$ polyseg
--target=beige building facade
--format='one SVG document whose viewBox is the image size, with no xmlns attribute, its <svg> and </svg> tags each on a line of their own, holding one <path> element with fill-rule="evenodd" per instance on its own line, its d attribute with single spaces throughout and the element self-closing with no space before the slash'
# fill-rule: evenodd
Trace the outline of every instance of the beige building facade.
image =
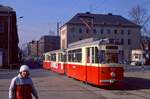
<svg viewBox="0 0 150 99">
<path fill-rule="evenodd" d="M 140 47 L 141 36 L 140 33 L 140 26 L 133 23 L 123 17 L 118 15 L 106 14 L 107 15 L 100 14 L 82 13 L 78 13 L 69 21 L 60 28 L 61 38 L 61 49 L 66 49 L 70 43 L 78 41 L 83 39 L 92 37 L 101 38 L 107 38 L 120 42 L 120 43 L 123 47 L 124 51 L 124 60 L 126 61 L 130 61 L 131 57 L 131 50 L 134 49 L 139 49 Z"/>
</svg>

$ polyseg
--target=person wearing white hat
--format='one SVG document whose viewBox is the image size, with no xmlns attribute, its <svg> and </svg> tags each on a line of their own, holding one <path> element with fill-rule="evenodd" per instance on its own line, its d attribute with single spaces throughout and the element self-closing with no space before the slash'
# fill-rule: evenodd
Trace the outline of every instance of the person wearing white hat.
<svg viewBox="0 0 150 99">
<path fill-rule="evenodd" d="M 32 99 L 32 93 L 33 95 L 36 99 L 38 99 L 38 95 L 33 83 L 31 78 L 29 77 L 30 73 L 29 67 L 27 65 L 23 65 L 20 67 L 19 74 L 19 75 L 13 78 L 10 85 L 9 90 L 9 99 Z"/>
</svg>

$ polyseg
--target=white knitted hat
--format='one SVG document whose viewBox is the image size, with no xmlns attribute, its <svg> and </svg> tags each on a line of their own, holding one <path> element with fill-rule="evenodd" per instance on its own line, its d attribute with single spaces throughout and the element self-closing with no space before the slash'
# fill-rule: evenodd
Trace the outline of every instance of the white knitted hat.
<svg viewBox="0 0 150 99">
<path fill-rule="evenodd" d="M 29 67 L 27 65 L 23 65 L 20 67 L 20 71 L 18 72 L 28 71 L 29 73 Z"/>
</svg>

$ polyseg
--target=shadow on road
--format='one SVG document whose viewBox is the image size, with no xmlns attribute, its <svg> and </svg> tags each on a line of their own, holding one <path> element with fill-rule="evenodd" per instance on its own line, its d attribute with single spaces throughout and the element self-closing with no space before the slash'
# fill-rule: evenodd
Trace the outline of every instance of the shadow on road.
<svg viewBox="0 0 150 99">
<path fill-rule="evenodd" d="M 126 90 L 124 91 L 129 90 L 137 90 L 146 89 L 150 89 L 150 79 L 139 78 L 135 77 L 125 77 L 124 81 L 123 81 L 120 83 L 115 85 L 104 87 L 99 87 L 107 90 Z"/>
</svg>

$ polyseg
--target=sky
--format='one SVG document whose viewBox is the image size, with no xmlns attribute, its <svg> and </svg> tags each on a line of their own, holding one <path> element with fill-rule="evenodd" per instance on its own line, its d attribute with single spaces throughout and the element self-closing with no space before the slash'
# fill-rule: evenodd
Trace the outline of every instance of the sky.
<svg viewBox="0 0 150 99">
<path fill-rule="evenodd" d="M 19 36 L 19 44 L 20 46 L 24 44 L 33 40 L 39 40 L 41 36 L 46 35 L 56 35 L 56 25 L 58 21 L 61 25 L 62 25 L 68 21 L 77 13 L 82 13 L 89 12 L 99 14 L 106 14 L 111 13 L 115 15 L 120 15 L 126 18 L 129 18 L 128 15 L 129 10 L 134 7 L 134 6 L 139 5 L 143 6 L 148 12 L 149 15 L 150 13 L 150 0 L 0 0 L 0 4 L 5 6 L 9 6 L 13 8 L 16 12 L 17 16 L 18 32 Z M 18 18 L 22 16 L 24 17 L 22 18 Z M 53 31 L 55 33 L 53 33 L 49 31 Z"/>
</svg>

